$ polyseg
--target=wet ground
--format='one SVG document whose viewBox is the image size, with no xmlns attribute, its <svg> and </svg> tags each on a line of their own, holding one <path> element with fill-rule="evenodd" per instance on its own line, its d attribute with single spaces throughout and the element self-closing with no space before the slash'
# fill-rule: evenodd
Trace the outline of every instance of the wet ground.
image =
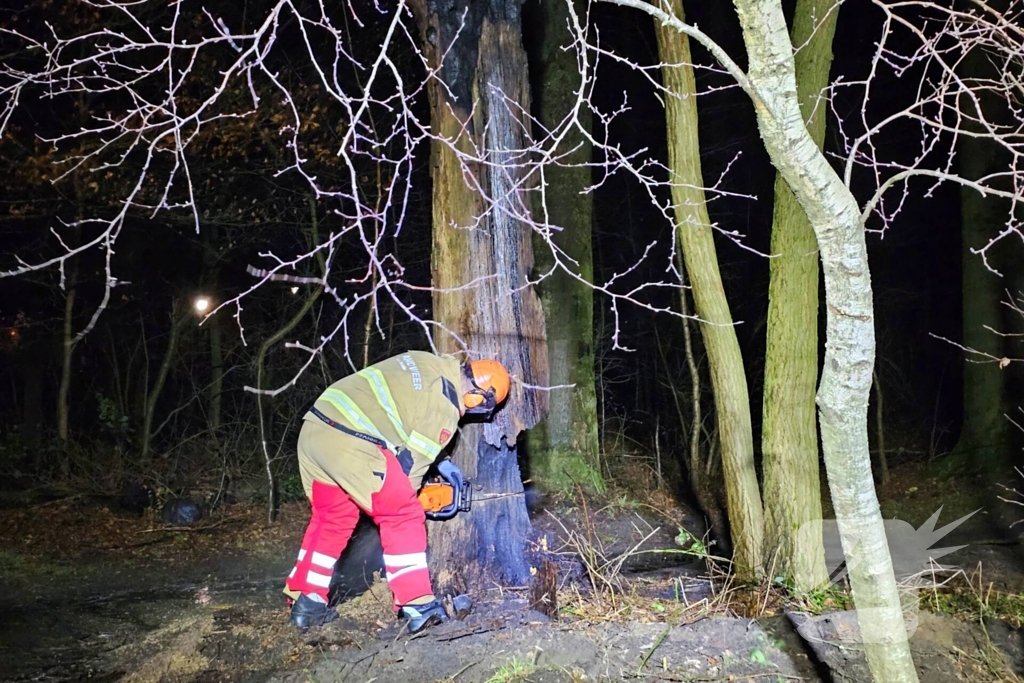
<svg viewBox="0 0 1024 683">
<path fill-rule="evenodd" d="M 556 621 L 528 608 L 527 592 L 512 589 L 476 596 L 473 614 L 412 637 L 403 635 L 390 610 L 390 595 L 380 582 L 340 606 L 340 621 L 302 635 L 289 626 L 281 589 L 307 518 L 304 504 L 285 506 L 276 525 L 265 525 L 260 506 L 229 508 L 187 530 L 169 528 L 154 516 L 134 517 L 92 500 L 72 499 L 0 510 L 0 680 L 16 682 L 123 681 L 277 681 L 295 683 L 306 681 L 509 683 L 513 681 L 867 681 L 862 648 L 850 639 L 849 615 L 834 612 L 796 627 L 792 607 L 777 603 L 770 592 L 721 596 L 727 585 L 707 579 L 703 567 L 672 552 L 629 555 L 617 574 L 619 593 L 589 591 L 585 570 L 565 555 Z M 973 615 L 970 600 L 959 618 L 923 612 L 911 643 L 922 682 L 1013 680 L 1024 659 L 1017 623 Z M 674 551 L 679 526 L 695 522 L 686 510 L 614 504 L 589 509 L 586 518 L 573 506 L 539 512 L 534 523 L 549 535 L 548 551 L 571 553 L 573 533 L 588 532 L 602 556 L 612 560 L 636 547 Z M 1021 575 L 1018 545 L 1004 534 L 969 547 L 959 558 L 967 567 L 983 561 L 990 590 L 1017 590 Z M 978 542 L 989 539 L 986 525 L 960 531 Z"/>
<path fill-rule="evenodd" d="M 247 650 L 259 651 L 256 660 L 275 670 L 281 662 L 268 661 L 258 628 L 247 638 L 236 628 L 244 623 L 261 621 L 269 627 L 286 616 L 282 609 L 281 576 L 288 571 L 287 562 L 234 557 L 218 566 L 195 567 L 121 566 L 96 559 L 74 566 L 49 567 L 36 583 L 30 581 L 33 574 L 3 581 L 0 613 L 0 681 L 153 680 L 200 680 L 181 676 L 219 670 L 213 663 L 221 656 L 210 651 L 220 647 L 216 636 L 230 626 L 235 635 L 228 649 L 236 660 L 247 656 Z M 224 675 L 205 680 L 229 680 Z"/>
</svg>

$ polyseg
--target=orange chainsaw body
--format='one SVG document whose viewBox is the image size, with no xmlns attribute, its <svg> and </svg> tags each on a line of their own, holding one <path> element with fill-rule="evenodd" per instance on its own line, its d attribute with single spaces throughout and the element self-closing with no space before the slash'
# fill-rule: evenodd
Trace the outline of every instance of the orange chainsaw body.
<svg viewBox="0 0 1024 683">
<path fill-rule="evenodd" d="M 459 512 L 470 511 L 472 499 L 471 481 L 463 481 L 461 486 L 454 484 L 442 477 L 437 477 L 424 482 L 418 494 L 418 498 L 425 511 L 427 518 L 433 520 L 443 520 L 452 518 Z"/>
<path fill-rule="evenodd" d="M 455 502 L 454 487 L 450 484 L 446 482 L 429 482 L 423 485 L 419 492 L 418 497 L 425 511 L 432 512 L 438 512 L 450 506 Z"/>
</svg>

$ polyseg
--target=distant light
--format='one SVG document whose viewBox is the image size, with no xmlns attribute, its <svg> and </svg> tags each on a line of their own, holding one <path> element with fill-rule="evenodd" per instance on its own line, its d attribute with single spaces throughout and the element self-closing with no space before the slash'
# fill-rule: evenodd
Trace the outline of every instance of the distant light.
<svg viewBox="0 0 1024 683">
<path fill-rule="evenodd" d="M 299 290 L 299 287 L 295 286 L 294 286 L 290 288 L 291 295 L 292 294 L 297 294 Z"/>
<path fill-rule="evenodd" d="M 194 299 L 193 304 L 193 308 L 197 313 L 202 314 L 206 312 L 211 307 L 211 302 L 209 298 L 204 296 L 199 296 Z"/>
</svg>

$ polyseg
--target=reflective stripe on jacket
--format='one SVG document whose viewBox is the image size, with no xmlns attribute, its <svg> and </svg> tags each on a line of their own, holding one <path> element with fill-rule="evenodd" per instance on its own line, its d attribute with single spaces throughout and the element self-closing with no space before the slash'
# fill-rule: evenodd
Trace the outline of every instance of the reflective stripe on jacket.
<svg viewBox="0 0 1024 683">
<path fill-rule="evenodd" d="M 315 403 L 315 407 L 329 417 L 353 429 L 383 440 L 396 455 L 404 448 L 412 453 L 413 463 L 409 476 L 414 488 L 418 488 L 424 474 L 450 440 L 459 425 L 461 399 L 458 390 L 461 380 L 461 362 L 452 356 L 438 356 L 427 352 L 411 351 L 383 361 L 337 381 L 325 390 Z M 307 413 L 304 419 L 318 421 L 314 415 Z"/>
</svg>

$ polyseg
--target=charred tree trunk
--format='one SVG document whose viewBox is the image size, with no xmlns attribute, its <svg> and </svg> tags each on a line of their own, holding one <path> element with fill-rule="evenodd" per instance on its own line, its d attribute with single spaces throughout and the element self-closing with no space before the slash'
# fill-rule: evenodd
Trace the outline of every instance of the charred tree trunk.
<svg viewBox="0 0 1024 683">
<path fill-rule="evenodd" d="M 520 0 L 454 1 L 427 0 L 415 6 L 430 67 L 437 69 L 444 86 L 432 79 L 429 90 L 433 133 L 441 138 L 432 142 L 433 214 L 433 248 L 434 320 L 444 327 L 436 335 L 436 345 L 442 352 L 460 352 L 464 342 L 471 357 L 492 357 L 501 361 L 515 378 L 534 385 L 547 383 L 546 340 L 543 313 L 535 292 L 525 286 L 533 261 L 531 229 L 519 219 L 528 205 L 521 188 L 523 168 L 515 153 L 525 146 L 523 131 L 528 124 L 516 103 L 528 111 L 527 63 L 521 41 Z M 436 584 L 442 589 L 479 589 L 499 584 L 524 585 L 531 575 L 524 556 L 527 537 L 531 532 L 516 451 L 517 435 L 540 421 L 547 404 L 544 392 L 530 391 L 514 380 L 508 400 L 491 423 L 465 425 L 451 456 L 474 483 L 474 510 L 430 529 Z M 477 161 L 486 154 L 488 164 Z"/>
<path fill-rule="evenodd" d="M 581 130 L 575 129 L 564 138 L 559 154 L 575 150 L 564 162 L 580 166 L 551 165 L 544 169 L 545 191 L 543 205 L 533 207 L 538 218 L 561 229 L 552 235 L 552 241 L 576 263 L 565 262 L 585 283 L 558 269 L 539 285 L 546 321 L 550 381 L 552 385 L 575 385 L 572 390 L 562 389 L 550 393 L 548 417 L 527 435 L 532 479 L 548 490 L 570 490 L 577 483 L 589 491 L 603 491 L 605 487 L 600 472 L 593 325 L 593 275 L 592 250 L 592 195 L 583 191 L 591 184 L 590 162 L 593 148 Z M 535 25 L 538 34 L 530 51 L 536 115 L 546 130 L 553 130 L 573 108 L 581 82 L 575 51 L 561 49 L 570 42 L 568 5 L 563 0 L 538 3 Z M 535 239 L 538 272 L 548 272 L 554 263 L 550 248 L 541 239 Z M 579 124 L 589 131 L 591 120 L 590 110 L 584 106 L 579 113 Z"/>
</svg>

